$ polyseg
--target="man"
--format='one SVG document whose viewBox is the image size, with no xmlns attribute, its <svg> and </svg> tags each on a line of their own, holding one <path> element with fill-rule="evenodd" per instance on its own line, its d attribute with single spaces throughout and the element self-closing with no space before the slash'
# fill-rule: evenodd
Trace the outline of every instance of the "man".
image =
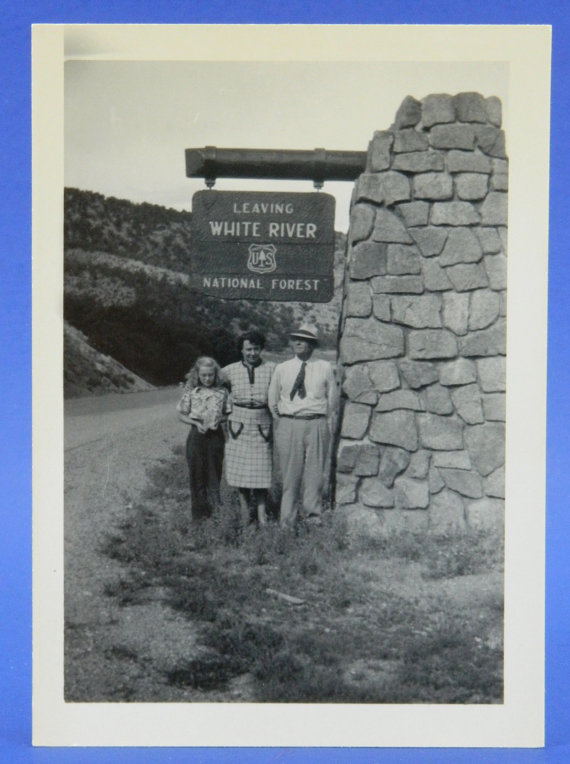
<svg viewBox="0 0 570 764">
<path fill-rule="evenodd" d="M 304 518 L 311 523 L 320 524 L 326 459 L 330 440 L 330 426 L 328 420 L 336 410 L 337 390 L 331 364 L 323 360 L 312 359 L 312 355 L 318 344 L 317 329 L 312 325 L 304 322 L 298 330 L 290 334 L 295 357 L 276 366 L 268 391 L 268 402 L 271 413 L 278 422 L 275 439 L 281 467 L 283 490 L 280 514 L 280 523 L 282 527 L 292 526 L 296 519 L 297 510 L 296 503 L 302 483 L 304 487 L 302 506 Z"/>
</svg>

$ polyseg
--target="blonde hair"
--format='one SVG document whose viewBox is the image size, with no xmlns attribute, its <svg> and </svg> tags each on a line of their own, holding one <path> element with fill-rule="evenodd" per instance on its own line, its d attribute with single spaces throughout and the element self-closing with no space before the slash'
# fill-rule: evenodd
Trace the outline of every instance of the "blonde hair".
<svg viewBox="0 0 570 764">
<path fill-rule="evenodd" d="M 216 387 L 220 387 L 224 382 L 224 378 L 222 374 L 220 366 L 214 358 L 207 356 L 201 356 L 196 359 L 194 364 L 186 376 L 186 387 L 193 388 L 200 386 L 201 384 L 199 377 L 199 369 L 203 366 L 209 366 L 214 368 L 215 376 L 213 386 Z"/>
</svg>

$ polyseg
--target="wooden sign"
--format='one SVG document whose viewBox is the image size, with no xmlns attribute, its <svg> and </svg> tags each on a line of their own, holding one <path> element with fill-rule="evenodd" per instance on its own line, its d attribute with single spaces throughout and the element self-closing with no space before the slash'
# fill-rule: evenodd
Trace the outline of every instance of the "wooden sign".
<svg viewBox="0 0 570 764">
<path fill-rule="evenodd" d="M 192 202 L 191 286 L 207 294 L 230 299 L 255 299 L 285 301 L 326 302 L 332 300 L 334 285 L 334 197 L 323 193 L 235 192 L 204 190 L 194 194 Z"/>
</svg>

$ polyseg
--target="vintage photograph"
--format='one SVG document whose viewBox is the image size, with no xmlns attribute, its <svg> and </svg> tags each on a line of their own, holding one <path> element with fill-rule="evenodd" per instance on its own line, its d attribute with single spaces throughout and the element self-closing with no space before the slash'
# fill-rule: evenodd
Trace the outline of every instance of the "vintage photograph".
<svg viewBox="0 0 570 764">
<path fill-rule="evenodd" d="M 512 215 L 523 206 L 512 184 L 511 139 L 520 96 L 506 60 L 375 60 L 253 55 L 234 58 L 186 54 L 146 59 L 131 52 L 99 54 L 87 27 L 66 29 L 61 98 L 63 167 L 56 181 L 61 211 L 61 382 L 63 390 L 61 692 L 65 709 L 170 707 L 183 717 L 191 707 L 208 719 L 217 708 L 290 714 L 301 708 L 385 709 L 387 721 L 394 709 L 474 709 L 511 715 L 505 668 L 505 600 L 513 557 L 504 556 L 512 434 L 510 352 L 519 353 L 510 315 L 520 316 L 520 224 L 511 232 Z"/>
<path fill-rule="evenodd" d="M 472 81 L 487 79 L 486 87 L 459 93 L 434 77 L 433 92 L 391 88 L 390 98 L 366 96 L 358 112 L 346 108 L 347 99 L 360 99 L 359 78 L 382 80 L 385 67 L 323 64 L 78 62 L 65 63 L 64 317 L 65 453 L 65 699 L 71 702 L 176 701 L 181 702 L 502 703 L 503 693 L 503 566 L 506 276 L 507 256 L 508 138 L 502 128 L 508 96 L 504 66 L 473 70 Z"/>
</svg>

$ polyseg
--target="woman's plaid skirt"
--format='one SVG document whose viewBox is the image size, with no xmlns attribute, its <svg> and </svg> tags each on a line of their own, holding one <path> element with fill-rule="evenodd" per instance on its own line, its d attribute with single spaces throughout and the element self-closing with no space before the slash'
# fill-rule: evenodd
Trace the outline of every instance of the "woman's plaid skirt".
<svg viewBox="0 0 570 764">
<path fill-rule="evenodd" d="M 226 479 L 230 486 L 243 488 L 270 488 L 272 477 L 272 422 L 271 417 L 267 409 L 248 409 L 234 408 L 228 423 L 228 439 L 226 443 L 224 459 Z"/>
</svg>

